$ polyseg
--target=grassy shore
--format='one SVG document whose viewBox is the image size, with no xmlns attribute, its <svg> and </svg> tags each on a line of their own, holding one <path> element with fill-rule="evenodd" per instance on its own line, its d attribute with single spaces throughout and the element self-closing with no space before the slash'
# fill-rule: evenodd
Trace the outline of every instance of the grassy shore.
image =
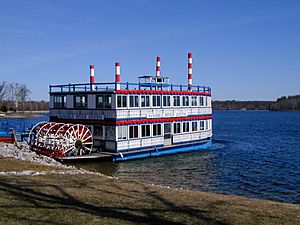
<svg viewBox="0 0 300 225">
<path fill-rule="evenodd" d="M 180 190 L 149 185 L 107 177 L 95 174 L 65 175 L 54 174 L 50 175 L 28 176 L 18 176 L 4 175 L 0 176 L 0 224 L 129 224 L 247 224 L 300 224 L 300 206 L 269 201 L 250 199 L 242 197 L 223 195 L 196 191 Z M 15 171 L 28 170 L 45 171 L 56 170 L 54 168 L 17 160 L 0 158 L 0 171 Z"/>
</svg>

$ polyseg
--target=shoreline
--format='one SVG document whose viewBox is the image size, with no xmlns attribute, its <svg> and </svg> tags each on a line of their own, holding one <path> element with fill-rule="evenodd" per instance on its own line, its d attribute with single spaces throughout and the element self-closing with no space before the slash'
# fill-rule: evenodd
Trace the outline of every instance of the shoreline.
<svg viewBox="0 0 300 225">
<path fill-rule="evenodd" d="M 48 113 L 50 111 L 33 111 L 31 112 L 26 112 L 23 114 L 22 112 L 14 113 L 10 113 L 6 114 L 4 113 L 0 113 L 0 119 L 4 119 L 19 118 L 34 118 L 39 117 L 44 114 Z"/>
<path fill-rule="evenodd" d="M 67 166 L 45 156 L 40 156 L 29 150 L 28 146 L 22 144 L 22 150 L 18 150 L 14 145 L 1 143 L 0 144 L 0 200 L 7 208 L 0 208 L 0 223 L 19 224 L 26 217 L 28 224 L 54 223 L 59 224 L 134 224 L 138 223 L 157 224 L 300 224 L 300 205 L 248 198 L 240 196 L 228 195 L 206 192 L 173 188 L 157 185 L 125 180 L 79 169 L 73 166 Z M 19 210 L 22 206 L 22 217 L 20 217 Z"/>
</svg>

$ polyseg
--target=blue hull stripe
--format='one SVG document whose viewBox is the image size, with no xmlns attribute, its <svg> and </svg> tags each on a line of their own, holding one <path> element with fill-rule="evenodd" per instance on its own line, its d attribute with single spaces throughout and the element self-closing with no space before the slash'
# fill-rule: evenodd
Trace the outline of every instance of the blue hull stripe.
<svg viewBox="0 0 300 225">
<path fill-rule="evenodd" d="M 153 157 L 172 154 L 190 152 L 195 151 L 199 151 L 201 150 L 210 148 L 212 144 L 212 139 L 211 139 L 206 142 L 202 143 L 197 143 L 184 145 L 178 146 L 173 146 L 169 148 L 165 148 L 163 149 L 159 148 L 155 149 L 145 152 L 139 152 L 124 154 L 123 157 L 121 155 L 115 156 L 113 156 L 113 161 L 121 161 L 125 160 L 142 158 Z"/>
</svg>

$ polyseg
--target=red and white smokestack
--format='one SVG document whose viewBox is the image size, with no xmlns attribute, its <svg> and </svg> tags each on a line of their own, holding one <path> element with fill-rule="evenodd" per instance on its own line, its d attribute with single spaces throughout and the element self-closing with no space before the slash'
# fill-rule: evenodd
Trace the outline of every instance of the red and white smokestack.
<svg viewBox="0 0 300 225">
<path fill-rule="evenodd" d="M 90 82 L 92 92 L 94 89 L 95 91 L 94 82 L 94 65 L 90 65 Z"/>
<path fill-rule="evenodd" d="M 156 59 L 156 77 L 160 77 L 160 58 L 159 55 Z"/>
<path fill-rule="evenodd" d="M 116 90 L 120 90 L 120 64 L 121 63 L 117 62 L 115 64 L 115 78 L 116 86 Z"/>
<path fill-rule="evenodd" d="M 191 91 L 192 91 L 192 53 L 188 53 L 188 90 Z"/>
</svg>

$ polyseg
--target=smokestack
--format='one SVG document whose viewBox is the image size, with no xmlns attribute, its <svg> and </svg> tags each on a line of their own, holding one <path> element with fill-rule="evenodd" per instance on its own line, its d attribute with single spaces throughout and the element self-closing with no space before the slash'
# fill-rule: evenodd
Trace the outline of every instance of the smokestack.
<svg viewBox="0 0 300 225">
<path fill-rule="evenodd" d="M 90 80 L 91 90 L 94 91 L 95 90 L 94 83 L 94 65 L 90 65 Z"/>
<path fill-rule="evenodd" d="M 117 62 L 115 64 L 115 78 L 116 86 L 116 90 L 120 90 L 120 64 L 121 63 Z"/>
<path fill-rule="evenodd" d="M 159 55 L 156 59 L 156 77 L 160 77 L 160 58 Z"/>
<path fill-rule="evenodd" d="M 192 53 L 188 53 L 188 90 L 191 91 L 192 91 Z"/>
</svg>

